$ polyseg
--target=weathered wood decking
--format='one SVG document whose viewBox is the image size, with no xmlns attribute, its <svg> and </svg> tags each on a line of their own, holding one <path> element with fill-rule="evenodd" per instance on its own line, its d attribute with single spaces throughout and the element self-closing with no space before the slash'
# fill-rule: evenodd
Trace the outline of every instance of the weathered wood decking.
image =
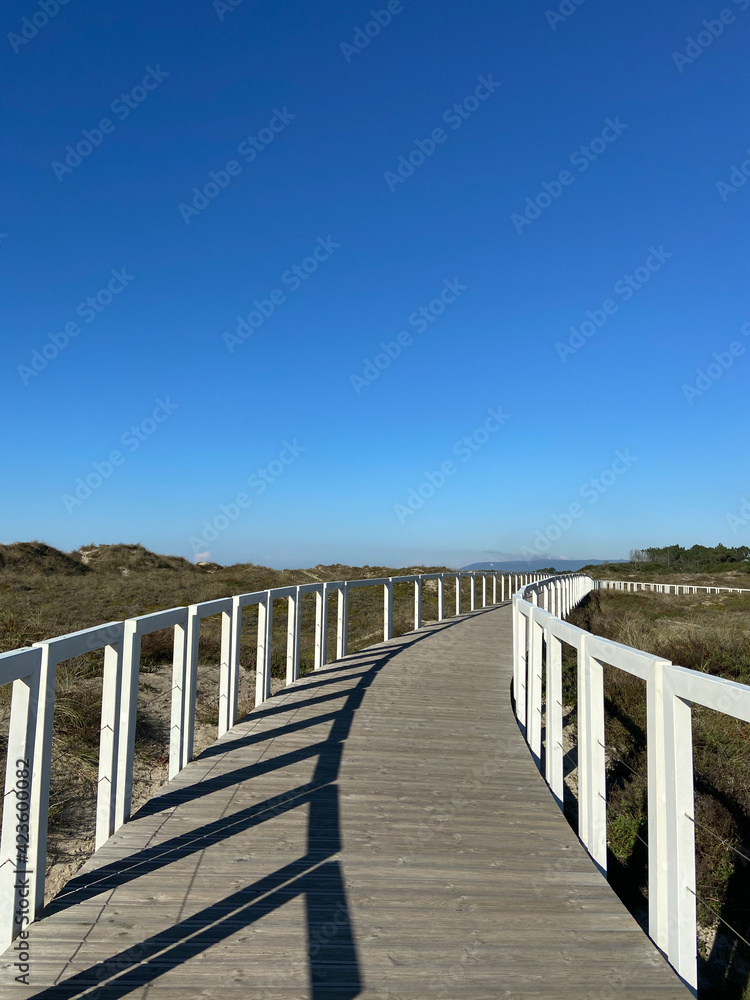
<svg viewBox="0 0 750 1000">
<path fill-rule="evenodd" d="M 49 914 L 31 929 L 31 989 L 14 983 L 7 952 L 0 971 L 4 998 L 94 998 L 273 1000 L 345 1000 L 356 997 L 451 1000 L 583 1000 L 676 1000 L 690 995 L 603 880 L 556 806 L 518 731 L 510 705 L 510 610 L 506 607 L 463 616 L 361 652 L 297 682 L 252 714 L 189 766 L 103 847 L 49 907 Z"/>
</svg>

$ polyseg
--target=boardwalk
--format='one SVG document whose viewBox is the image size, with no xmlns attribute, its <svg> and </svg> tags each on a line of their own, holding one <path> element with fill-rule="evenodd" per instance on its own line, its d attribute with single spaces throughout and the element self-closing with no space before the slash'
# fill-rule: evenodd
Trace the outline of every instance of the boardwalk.
<svg viewBox="0 0 750 1000">
<path fill-rule="evenodd" d="M 31 989 L 13 983 L 6 954 L 2 969 L 4 998 L 111 998 L 238 1000 L 347 1000 L 351 998 L 477 1000 L 562 998 L 669 1000 L 691 996 L 602 879 L 556 806 L 518 731 L 508 698 L 511 674 L 510 612 L 508 606 L 463 616 L 363 651 L 297 682 L 248 717 L 173 780 L 103 847 L 31 930 Z"/>
</svg>

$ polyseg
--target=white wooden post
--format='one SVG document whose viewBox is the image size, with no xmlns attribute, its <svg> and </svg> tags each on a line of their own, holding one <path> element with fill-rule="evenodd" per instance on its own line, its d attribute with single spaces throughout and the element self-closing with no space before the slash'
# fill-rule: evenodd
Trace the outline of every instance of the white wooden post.
<svg viewBox="0 0 750 1000">
<path fill-rule="evenodd" d="M 421 576 L 414 582 L 414 614 L 415 630 L 419 630 L 422 626 L 422 592 L 423 582 Z"/>
<path fill-rule="evenodd" d="M 669 661 L 655 660 L 646 680 L 647 686 L 647 734 L 648 818 L 648 876 L 649 934 L 659 948 L 666 954 L 669 947 L 669 930 L 668 842 L 665 764 L 665 741 L 663 675 L 665 669 L 670 665 Z"/>
<path fill-rule="evenodd" d="M 460 574 L 456 574 L 455 581 L 456 581 L 455 596 L 455 614 L 460 616 L 461 610 L 461 578 Z"/>
<path fill-rule="evenodd" d="M 300 588 L 297 587 L 294 595 L 288 596 L 287 631 L 286 685 L 293 683 L 299 676 L 300 652 L 300 641 L 301 599 Z"/>
<path fill-rule="evenodd" d="M 445 617 L 444 613 L 445 601 L 445 582 L 444 575 L 440 574 L 438 581 L 438 621 L 442 621 Z"/>
<path fill-rule="evenodd" d="M 393 636 L 393 582 L 391 578 L 384 585 L 384 641 L 390 640 Z"/>
<path fill-rule="evenodd" d="M 492 603 L 493 605 L 497 604 L 497 574 L 493 573 L 492 576 Z"/>
<path fill-rule="evenodd" d="M 546 734 L 545 777 L 559 807 L 563 810 L 564 792 L 564 784 L 563 769 L 564 757 L 562 741 L 563 731 L 562 708 L 562 642 L 546 628 Z"/>
<path fill-rule="evenodd" d="M 528 643 L 529 647 L 527 683 L 527 740 L 536 764 L 541 768 L 542 690 L 542 643 L 543 629 L 536 619 L 536 610 L 531 607 L 528 622 Z"/>
<path fill-rule="evenodd" d="M 324 583 L 321 590 L 316 592 L 316 625 L 315 670 L 319 669 L 327 664 L 328 628 L 328 613 L 329 595 L 328 584 Z"/>
<path fill-rule="evenodd" d="M 348 649 L 348 586 L 346 582 L 338 589 L 337 610 L 337 660 L 347 655 Z"/>
<path fill-rule="evenodd" d="M 234 726 L 237 717 L 238 701 L 240 643 L 242 611 L 238 597 L 233 597 L 231 613 L 222 612 L 221 627 L 221 655 L 219 701 L 219 719 L 218 736 L 220 737 Z"/>
<path fill-rule="evenodd" d="M 519 696 L 520 684 L 520 674 L 521 646 L 520 642 L 521 622 L 521 613 L 515 600 L 511 600 L 512 618 L 513 673 L 513 695 L 517 720 L 521 723 L 521 708 Z"/>
<path fill-rule="evenodd" d="M 668 862 L 668 959 L 681 977 L 693 988 L 697 988 L 694 793 L 691 711 L 690 704 L 674 694 L 671 683 L 671 668 L 666 666 L 663 670 L 663 698 L 666 769 L 666 795 Z"/>
<path fill-rule="evenodd" d="M 141 638 L 137 631 L 137 621 L 125 622 L 124 697 L 128 699 L 126 711 L 128 720 L 124 762 L 121 756 L 121 764 L 126 770 L 123 792 L 122 814 L 118 816 L 118 823 L 127 821 L 130 817 L 133 757 L 137 703 L 138 679 L 140 664 Z M 186 675 L 187 633 L 186 624 L 176 624 L 174 629 L 169 770 L 170 781 L 182 769 L 184 758 L 184 710 Z M 123 732 L 126 727 L 123 718 Z"/>
<path fill-rule="evenodd" d="M 19 816 L 15 802 L 24 803 L 28 812 L 30 803 L 35 794 L 35 786 L 44 780 L 44 763 L 37 758 L 35 735 L 40 692 L 39 685 L 42 650 L 37 647 L 12 654 L 17 669 L 25 674 L 13 681 L 6 765 L 2 835 L 0 842 L 0 951 L 4 951 L 24 925 L 15 923 L 16 911 L 22 900 L 28 901 L 31 911 L 28 915 L 31 921 L 38 911 L 33 902 L 39 898 L 38 886 L 41 885 L 41 897 L 43 902 L 44 892 L 46 851 L 41 859 L 35 848 L 38 841 L 39 820 L 43 819 L 46 836 L 46 816 L 36 812 L 36 821 L 34 826 L 29 815 L 29 848 L 26 866 L 17 864 L 19 853 L 16 837 L 16 826 Z M 25 800 L 17 795 L 17 761 L 24 761 L 29 775 Z M 21 891 L 27 888 L 28 896 L 21 897 Z M 0 653 L 0 660 L 11 655 Z M 26 879 L 30 880 L 26 887 L 22 884 Z"/>
<path fill-rule="evenodd" d="M 607 869 L 607 805 L 605 731 L 603 665 L 596 659 L 589 657 L 590 670 L 589 675 L 589 703 L 590 721 L 589 725 L 591 756 L 591 809 L 592 857 L 605 874 Z"/>
<path fill-rule="evenodd" d="M 32 883 L 34 889 L 33 904 L 35 915 L 39 914 L 44 904 L 44 896 L 46 864 L 52 734 L 57 662 L 52 654 L 48 643 L 40 643 L 42 652 L 40 665 L 38 706 L 36 724 L 34 757 L 38 767 L 38 773 L 32 776 L 29 829 L 30 838 L 29 865 L 33 872 Z"/>
<path fill-rule="evenodd" d="M 256 692 L 255 703 L 256 707 L 261 704 L 270 697 L 272 652 L 273 599 L 271 590 L 268 590 L 264 599 L 258 605 L 258 626 L 256 668 Z"/>
<path fill-rule="evenodd" d="M 501 601 L 504 602 L 505 600 L 505 576 L 503 573 L 501 576 Z"/>
<path fill-rule="evenodd" d="M 295 680 L 300 678 L 301 664 L 301 630 L 302 608 L 302 593 L 299 585 L 296 589 L 295 604 L 295 621 L 294 626 L 295 630 L 293 674 Z"/>
<path fill-rule="evenodd" d="M 476 609 L 476 577 L 472 574 L 470 578 L 470 610 L 473 611 Z"/>
<path fill-rule="evenodd" d="M 514 695 L 516 706 L 516 716 L 525 736 L 526 728 L 526 681 L 527 659 L 527 620 L 525 615 L 521 612 L 519 603 L 513 601 L 513 619 L 514 627 L 513 631 L 514 647 Z"/>
<path fill-rule="evenodd" d="M 605 875 L 607 866 L 606 845 L 606 762 L 604 744 L 604 720 L 603 669 L 601 663 L 590 656 L 587 649 L 588 637 L 582 634 L 579 638 L 578 657 L 578 750 L 579 800 L 579 836 L 594 861 Z"/>
<path fill-rule="evenodd" d="M 96 819 L 95 850 L 99 849 L 115 831 L 118 770 L 118 739 L 121 720 L 120 712 L 123 666 L 123 642 L 121 638 L 117 643 L 105 647 L 103 677 Z"/>
<path fill-rule="evenodd" d="M 201 620 L 198 614 L 197 604 L 188 607 L 188 614 L 186 635 L 185 680 L 183 707 L 183 730 L 181 767 L 185 767 L 193 758 L 197 679 L 199 634 Z"/>
</svg>

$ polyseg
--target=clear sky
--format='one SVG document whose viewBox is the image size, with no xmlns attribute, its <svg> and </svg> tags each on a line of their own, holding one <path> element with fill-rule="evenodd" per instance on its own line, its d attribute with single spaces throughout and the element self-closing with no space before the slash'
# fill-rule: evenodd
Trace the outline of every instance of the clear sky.
<svg viewBox="0 0 750 1000">
<path fill-rule="evenodd" d="M 38 538 L 68 550 L 90 542 L 133 542 L 188 557 L 294 566 L 323 562 L 456 564 L 535 553 L 557 557 L 624 557 L 632 546 L 748 543 L 750 536 L 747 381 L 750 365 L 748 276 L 750 0 L 563 1 L 559 4 L 441 1 L 303 3 L 286 0 L 111 0 L 6 0 L 2 15 L 3 162 L 0 255 L 3 277 L 1 542 Z"/>
</svg>

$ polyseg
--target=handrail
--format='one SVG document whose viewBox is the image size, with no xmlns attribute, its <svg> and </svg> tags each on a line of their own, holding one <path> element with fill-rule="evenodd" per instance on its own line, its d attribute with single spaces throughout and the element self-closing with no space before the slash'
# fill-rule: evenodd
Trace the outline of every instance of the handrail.
<svg viewBox="0 0 750 1000">
<path fill-rule="evenodd" d="M 523 586 L 513 597 L 514 702 L 517 719 L 533 756 L 561 810 L 563 805 L 562 641 L 575 648 L 577 659 L 577 693 L 579 838 L 605 876 L 607 866 L 606 763 L 603 665 L 608 665 L 645 680 L 647 691 L 648 875 L 649 935 L 687 985 L 697 990 L 697 938 L 693 764 L 691 716 L 694 703 L 750 723 L 750 686 L 672 664 L 669 660 L 594 635 L 563 620 L 594 589 L 624 589 L 629 581 L 597 581 L 581 573 L 562 577 L 551 577 Z M 654 585 L 683 588 L 683 593 L 696 592 L 692 585 Z M 710 588 L 733 592 L 734 588 Z"/>
<path fill-rule="evenodd" d="M 628 580 L 624 581 L 610 580 L 596 580 L 596 589 L 613 589 L 634 592 L 639 590 L 670 594 L 696 594 L 701 591 L 705 591 L 709 594 L 714 593 L 750 593 L 750 588 L 735 588 L 711 586 L 701 586 L 679 583 L 662 583 L 655 581 L 644 582 Z"/>
<path fill-rule="evenodd" d="M 242 612 L 247 607 L 258 605 L 255 706 L 270 698 L 274 601 L 287 600 L 286 684 L 300 677 L 301 597 L 314 593 L 316 601 L 314 669 L 321 669 L 328 661 L 328 597 L 337 592 L 336 659 L 348 655 L 348 594 L 352 588 L 382 586 L 384 593 L 384 641 L 393 637 L 394 584 L 414 584 L 414 629 L 422 628 L 422 590 L 425 581 L 438 580 L 438 621 L 446 618 L 445 581 L 455 581 L 457 615 L 461 610 L 461 580 L 470 579 L 470 610 L 478 606 L 477 579 L 482 580 L 481 607 L 506 601 L 519 588 L 542 578 L 540 574 L 505 574 L 477 571 L 453 571 L 372 579 L 313 583 L 268 589 L 169 609 L 75 632 L 0 654 L 0 684 L 13 683 L 2 826 L 0 837 L 0 951 L 4 951 L 27 925 L 37 918 L 44 904 L 51 759 L 57 666 L 66 659 L 103 648 L 104 654 L 95 851 L 130 818 L 141 645 L 142 636 L 170 626 L 174 630 L 173 647 L 169 777 L 173 778 L 193 757 L 199 636 L 201 623 L 206 617 L 221 615 L 218 737 L 237 722 Z"/>
</svg>

